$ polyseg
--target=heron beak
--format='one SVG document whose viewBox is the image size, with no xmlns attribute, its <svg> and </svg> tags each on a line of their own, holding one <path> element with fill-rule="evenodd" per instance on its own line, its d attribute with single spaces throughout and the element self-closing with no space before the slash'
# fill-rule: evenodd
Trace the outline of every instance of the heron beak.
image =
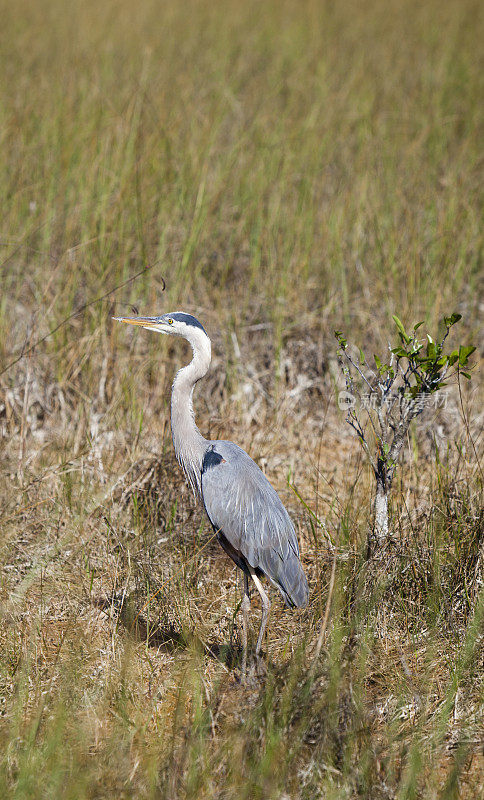
<svg viewBox="0 0 484 800">
<path fill-rule="evenodd" d="M 141 326 L 147 328 L 152 327 L 159 324 L 159 319 L 154 317 L 149 317 L 137 316 L 135 317 L 112 317 L 113 320 L 123 322 L 128 324 L 133 325 Z"/>
</svg>

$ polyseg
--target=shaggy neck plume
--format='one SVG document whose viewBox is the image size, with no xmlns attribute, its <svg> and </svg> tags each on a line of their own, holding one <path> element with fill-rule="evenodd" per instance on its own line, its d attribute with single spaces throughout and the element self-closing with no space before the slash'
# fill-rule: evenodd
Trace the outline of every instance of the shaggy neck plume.
<svg viewBox="0 0 484 800">
<path fill-rule="evenodd" d="M 172 437 L 176 456 L 194 493 L 201 496 L 201 474 L 203 458 L 209 443 L 201 434 L 195 422 L 192 399 L 194 386 L 208 371 L 211 360 L 211 343 L 207 335 L 202 330 L 195 330 L 189 339 L 193 352 L 193 358 L 190 364 L 179 370 L 175 377 L 172 388 L 171 405 L 171 423 Z"/>
</svg>

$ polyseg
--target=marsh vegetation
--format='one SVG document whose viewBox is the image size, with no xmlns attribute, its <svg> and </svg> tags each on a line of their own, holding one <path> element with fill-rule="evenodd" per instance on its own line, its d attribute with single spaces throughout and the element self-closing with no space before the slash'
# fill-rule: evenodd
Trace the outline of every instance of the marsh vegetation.
<svg viewBox="0 0 484 800">
<path fill-rule="evenodd" d="M 19 0 L 2 8 L 0 194 L 1 198 L 0 431 L 2 436 L 0 586 L 0 796 L 19 800 L 117 798 L 306 800 L 476 798 L 483 793 L 483 402 L 482 139 L 482 5 L 472 0 L 418 3 L 413 0 L 245 2 L 124 0 L 29 3 Z M 270 634 L 265 643 L 267 679 L 241 685 L 237 570 L 221 550 L 174 461 L 169 430 L 169 390 L 175 370 L 190 357 L 180 342 L 111 324 L 111 315 L 128 313 L 132 304 L 146 314 L 182 309 L 200 317 L 213 340 L 213 367 L 196 394 L 197 421 L 206 436 L 234 440 L 248 451 L 275 485 L 295 522 L 311 593 L 308 609 L 287 613 L 274 595 Z M 425 410 L 409 427 L 389 501 L 390 531 L 382 559 L 366 559 L 375 477 L 337 405 L 341 382 L 333 330 L 342 330 L 370 354 L 385 351 L 396 312 L 407 327 L 420 319 L 433 331 L 449 309 L 462 315 L 458 339 L 475 344 L 473 381 L 445 386 L 445 403 Z"/>
</svg>

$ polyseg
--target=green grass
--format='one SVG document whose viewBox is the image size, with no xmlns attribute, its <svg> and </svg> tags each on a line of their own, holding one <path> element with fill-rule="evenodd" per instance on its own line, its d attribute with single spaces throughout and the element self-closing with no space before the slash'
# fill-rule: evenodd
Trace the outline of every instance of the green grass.
<svg viewBox="0 0 484 800">
<path fill-rule="evenodd" d="M 0 123 L 0 258 L 3 289 L 0 308 L 0 433 L 2 437 L 0 580 L 0 796 L 16 798 L 176 798 L 280 800 L 476 798 L 483 790 L 483 609 L 482 352 L 482 7 L 473 0 L 417 3 L 412 0 L 233 2 L 20 2 L 2 8 Z M 175 464 L 169 434 L 169 386 L 187 352 L 177 343 L 112 324 L 110 317 L 133 304 L 144 314 L 181 308 L 199 315 L 213 339 L 213 368 L 196 393 L 197 416 L 204 434 L 236 440 L 263 466 L 295 518 L 311 589 L 310 608 L 299 614 L 285 613 L 274 596 L 265 680 L 241 686 L 237 679 L 240 638 L 234 569 L 213 539 Z M 367 562 L 365 547 L 371 516 L 372 477 L 336 406 L 338 379 L 333 329 L 343 329 L 370 354 L 385 348 L 396 312 L 406 325 L 424 319 L 432 331 L 444 313 L 461 312 L 460 339 L 478 346 L 471 385 L 448 387 L 448 406 L 415 426 L 391 498 L 393 542 L 382 561 Z M 315 665 L 314 650 L 327 604 L 330 612 L 323 648 Z M 329 597 L 332 558 L 326 530 L 337 545 L 336 583 Z M 98 299 L 141 272 L 138 277 L 97 303 Z"/>
</svg>

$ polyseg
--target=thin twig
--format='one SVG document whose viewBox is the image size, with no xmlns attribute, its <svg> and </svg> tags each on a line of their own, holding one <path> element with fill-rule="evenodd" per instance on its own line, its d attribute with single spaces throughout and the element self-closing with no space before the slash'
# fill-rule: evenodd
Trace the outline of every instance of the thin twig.
<svg viewBox="0 0 484 800">
<path fill-rule="evenodd" d="M 314 654 L 311 672 L 314 672 L 322 647 L 324 641 L 329 618 L 331 604 L 335 581 L 336 563 L 336 549 L 333 558 L 332 568 L 326 605 L 323 619 Z"/>
<path fill-rule="evenodd" d="M 73 312 L 45 335 L 38 340 L 26 350 L 22 349 L 19 355 L 2 370 L 0 372 L 0 377 L 24 357 L 32 352 L 42 343 L 51 336 L 72 319 L 83 311 L 110 296 L 118 290 L 131 283 L 139 277 L 151 269 L 151 266 L 146 266 L 136 274 L 99 297 L 82 305 Z M 163 292 L 166 285 L 162 277 L 163 287 Z"/>
<path fill-rule="evenodd" d="M 460 368 L 457 371 L 457 378 L 459 394 L 459 398 L 461 407 L 462 415 L 466 429 L 467 434 L 470 441 L 476 457 L 476 460 L 481 477 L 484 478 L 483 470 L 482 469 L 479 456 L 473 439 L 471 434 L 468 420 L 465 411 L 463 401 L 461 385 L 460 378 Z"/>
</svg>

